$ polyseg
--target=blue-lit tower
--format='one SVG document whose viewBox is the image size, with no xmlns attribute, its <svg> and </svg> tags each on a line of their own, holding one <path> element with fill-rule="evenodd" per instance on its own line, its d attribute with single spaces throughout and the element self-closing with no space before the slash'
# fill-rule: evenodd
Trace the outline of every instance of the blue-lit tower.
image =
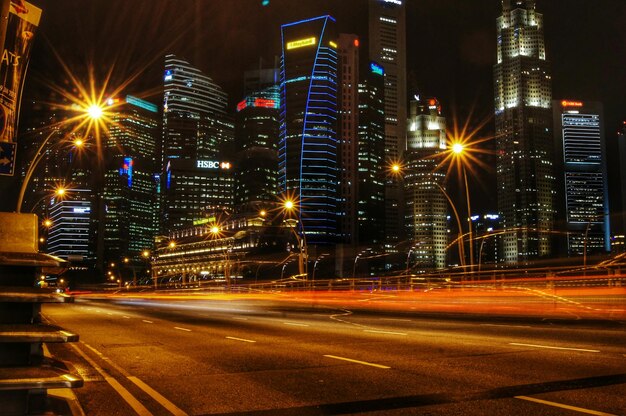
<svg viewBox="0 0 626 416">
<path fill-rule="evenodd" d="M 337 139 L 337 39 L 335 31 L 335 19 L 330 16 L 322 16 L 282 25 L 281 91 L 279 158 L 279 180 L 282 192 L 297 198 L 300 219 L 309 244 L 331 244 L 336 241 L 337 229 L 338 194 Z"/>
</svg>

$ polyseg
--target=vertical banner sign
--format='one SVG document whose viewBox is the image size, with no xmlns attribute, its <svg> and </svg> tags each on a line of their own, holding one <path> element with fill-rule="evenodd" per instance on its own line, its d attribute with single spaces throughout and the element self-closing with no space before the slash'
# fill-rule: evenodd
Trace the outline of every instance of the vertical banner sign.
<svg viewBox="0 0 626 416">
<path fill-rule="evenodd" d="M 11 0 L 3 49 L 0 61 L 0 175 L 13 175 L 15 168 L 16 142 L 16 128 L 22 87 L 32 44 L 34 39 L 34 35 L 39 23 L 42 10 L 23 0 Z"/>
</svg>

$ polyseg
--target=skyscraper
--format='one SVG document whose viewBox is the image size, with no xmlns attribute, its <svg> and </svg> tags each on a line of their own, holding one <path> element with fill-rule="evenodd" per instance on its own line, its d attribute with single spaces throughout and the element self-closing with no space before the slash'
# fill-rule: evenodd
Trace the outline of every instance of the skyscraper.
<svg viewBox="0 0 626 416">
<path fill-rule="evenodd" d="M 245 98 L 237 104 L 235 140 L 236 161 L 235 176 L 235 204 L 239 205 L 256 201 L 274 201 L 278 190 L 278 146 L 279 124 L 280 92 L 278 84 L 278 70 L 268 70 L 247 71 L 245 89 L 258 88 L 247 92 Z M 269 77 L 263 83 L 263 75 L 275 74 Z M 249 82 L 252 78 L 256 82 Z"/>
<path fill-rule="evenodd" d="M 569 100 L 555 101 L 553 103 L 555 150 L 555 172 L 557 172 L 557 211 L 558 227 L 567 233 L 567 255 L 580 255 L 610 251 L 610 234 L 608 188 L 606 160 L 606 146 L 604 136 L 604 125 L 602 104 L 597 102 L 585 102 Z"/>
<path fill-rule="evenodd" d="M 358 235 L 360 244 L 383 244 L 385 240 L 385 186 L 386 168 L 384 155 L 385 141 L 384 90 L 384 69 L 376 63 L 371 62 L 367 72 L 363 74 L 361 83 L 359 85 L 358 166 L 357 170 L 358 186 Z"/>
<path fill-rule="evenodd" d="M 339 142 L 338 155 L 338 162 L 340 174 L 340 207 L 339 232 L 341 241 L 347 243 L 356 243 L 358 238 L 357 229 L 357 206 L 358 202 L 357 187 L 358 127 L 359 123 L 358 114 L 359 52 L 359 38 L 355 35 L 341 33 L 338 39 L 339 63 L 339 104 L 338 137 Z"/>
<path fill-rule="evenodd" d="M 370 59 L 379 63 L 385 70 L 385 163 L 396 162 L 402 158 L 406 145 L 407 94 L 406 57 L 406 9 L 404 0 L 369 0 L 369 53 Z M 400 185 L 394 181 L 389 181 L 386 185 L 386 210 L 385 214 L 387 235 L 390 240 L 398 240 L 403 230 L 402 197 L 402 191 Z"/>
<path fill-rule="evenodd" d="M 161 169 L 162 209 L 162 234 L 177 228 L 190 226 L 212 208 L 232 207 L 232 190 L 233 185 L 231 164 L 223 154 L 224 148 L 232 144 L 234 136 L 234 123 L 226 116 L 227 94 L 210 78 L 184 60 L 168 54 L 165 59 L 162 164 Z"/>
<path fill-rule="evenodd" d="M 122 257 L 140 259 L 143 250 L 151 249 L 158 229 L 157 191 L 159 182 L 155 177 L 159 170 L 157 166 L 158 122 L 158 107 L 151 103 L 127 94 L 125 98 L 109 98 L 111 123 L 105 145 L 105 153 L 106 165 L 104 175 L 103 204 L 103 248 L 105 261 L 119 261 Z"/>
<path fill-rule="evenodd" d="M 279 146 L 279 180 L 282 191 L 297 197 L 300 219 L 309 244 L 333 244 L 337 235 L 338 183 L 337 152 L 337 96 L 338 92 L 337 77 L 338 64 L 337 57 L 337 38 L 334 30 L 335 19 L 330 16 L 322 16 L 283 25 L 282 32 L 280 141 Z"/>
<path fill-rule="evenodd" d="M 447 202 L 442 190 L 446 171 L 437 169 L 438 160 L 435 156 L 446 149 L 446 126 L 445 119 L 441 114 L 441 107 L 436 97 L 412 100 L 410 106 L 410 116 L 408 120 L 407 150 L 405 157 L 404 191 L 405 195 L 405 222 L 412 245 L 412 259 L 420 268 L 433 269 L 444 268 L 446 264 L 446 247 L 448 242 L 447 225 Z"/>
<path fill-rule="evenodd" d="M 553 170 L 551 87 L 551 76 L 545 50 L 543 30 L 543 16 L 535 10 L 535 0 L 502 0 L 503 13 L 497 20 L 497 62 L 494 68 L 495 112 L 497 163 L 498 208 L 502 226 L 506 232 L 503 236 L 502 261 L 513 263 L 551 254 L 551 233 L 553 229 L 555 180 Z"/>
</svg>

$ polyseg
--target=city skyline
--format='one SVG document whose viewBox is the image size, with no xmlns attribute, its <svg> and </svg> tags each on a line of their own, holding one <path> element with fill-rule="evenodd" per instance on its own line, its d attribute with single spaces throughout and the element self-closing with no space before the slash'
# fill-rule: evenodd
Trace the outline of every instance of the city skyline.
<svg viewBox="0 0 626 416">
<path fill-rule="evenodd" d="M 174 11 L 167 2 L 138 3 L 133 9 L 120 3 L 117 14 L 108 12 L 114 8 L 109 3 L 94 1 L 87 7 L 68 7 L 73 2 L 67 0 L 66 4 L 46 7 L 47 1 L 35 2 L 47 9 L 40 29 L 50 42 L 35 42 L 24 95 L 30 99 L 51 82 L 46 70 L 59 66 L 49 49 L 55 50 L 64 61 L 79 70 L 86 65 L 85 55 L 92 61 L 97 71 L 106 72 L 114 65 L 112 80 L 123 80 L 140 68 L 145 70 L 133 85 L 135 90 L 154 103 L 160 103 L 158 88 L 161 75 L 160 63 L 166 53 L 178 53 L 210 76 L 229 93 L 229 113 L 243 97 L 243 72 L 259 65 L 260 57 L 269 67 L 280 50 L 280 23 L 330 13 L 336 18 L 339 32 L 354 33 L 362 38 L 367 48 L 367 1 L 341 1 L 300 2 L 298 7 L 286 7 L 286 1 L 275 0 L 265 7 L 259 1 L 247 0 L 237 3 L 251 12 L 241 15 L 235 6 L 218 4 L 189 2 L 187 6 Z M 494 133 L 492 67 L 496 60 L 495 39 L 496 28 L 495 19 L 499 15 L 500 1 L 484 0 L 470 4 L 441 1 L 407 1 L 407 64 L 409 97 L 415 91 L 438 98 L 447 110 L 445 116 L 465 120 L 472 110 L 475 123 L 488 119 L 482 133 L 488 136 Z M 554 96 L 583 101 L 600 101 L 604 104 L 609 158 L 614 157 L 614 137 L 625 114 L 626 100 L 619 92 L 626 89 L 626 77 L 620 69 L 625 66 L 625 32 L 617 30 L 619 17 L 626 15 L 626 6 L 618 0 L 604 0 L 600 8 L 595 1 L 573 0 L 568 8 L 558 7 L 558 2 L 538 1 L 538 7 L 545 19 L 545 35 L 547 52 L 552 58 Z M 495 198 L 489 190 L 496 185 L 487 174 L 483 174 L 472 189 L 483 196 L 480 200 L 485 209 L 495 207 Z M 60 37 L 57 25 L 68 17 L 72 19 L 62 33 L 77 35 Z M 576 19 L 584 19 L 590 31 L 577 31 Z M 195 17 L 198 12 L 206 23 L 196 32 Z M 485 144 L 489 148 L 496 147 L 492 141 Z M 76 50 L 86 50 L 87 54 L 77 54 Z M 251 22 L 257 17 L 264 23 Z"/>
</svg>

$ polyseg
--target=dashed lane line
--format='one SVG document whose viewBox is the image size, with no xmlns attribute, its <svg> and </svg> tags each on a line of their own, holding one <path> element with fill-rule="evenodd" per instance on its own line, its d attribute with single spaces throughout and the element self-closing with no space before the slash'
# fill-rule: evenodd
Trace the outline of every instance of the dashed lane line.
<svg viewBox="0 0 626 416">
<path fill-rule="evenodd" d="M 562 347 L 550 346 L 533 344 L 517 343 L 509 343 L 509 345 L 522 346 L 538 348 L 552 349 L 561 350 L 577 351 L 582 352 L 586 352 L 599 353 L 600 351 L 601 350 L 583 349 L 578 348 Z"/>
<path fill-rule="evenodd" d="M 283 322 L 283 324 L 288 325 L 295 326 L 308 327 L 311 325 L 298 323 L 288 322 Z"/>
<path fill-rule="evenodd" d="M 383 369 L 390 369 L 391 367 L 379 364 L 372 363 L 353 359 L 331 355 L 324 355 L 324 357 L 350 362 L 363 365 L 370 366 Z"/>
<path fill-rule="evenodd" d="M 568 405 L 535 398 L 524 396 L 515 396 L 516 399 L 524 400 L 546 405 L 560 408 L 574 411 L 587 414 L 599 416 L 618 416 L 616 415 L 607 413 L 573 406 Z"/>
<path fill-rule="evenodd" d="M 188 332 L 192 332 L 192 330 L 186 328 L 180 327 L 174 327 L 174 329 L 175 329 Z"/>
<path fill-rule="evenodd" d="M 151 324 L 154 322 L 152 321 L 146 320 L 142 320 L 142 322 Z"/>
<path fill-rule="evenodd" d="M 247 339 L 240 338 L 236 337 L 227 336 L 224 338 L 229 339 L 243 342 L 252 343 L 256 343 L 256 341 Z"/>
<path fill-rule="evenodd" d="M 362 332 L 375 333 L 383 334 L 396 335 L 400 335 L 405 336 L 408 334 L 406 333 L 389 331 L 377 330 L 365 330 Z"/>
</svg>

